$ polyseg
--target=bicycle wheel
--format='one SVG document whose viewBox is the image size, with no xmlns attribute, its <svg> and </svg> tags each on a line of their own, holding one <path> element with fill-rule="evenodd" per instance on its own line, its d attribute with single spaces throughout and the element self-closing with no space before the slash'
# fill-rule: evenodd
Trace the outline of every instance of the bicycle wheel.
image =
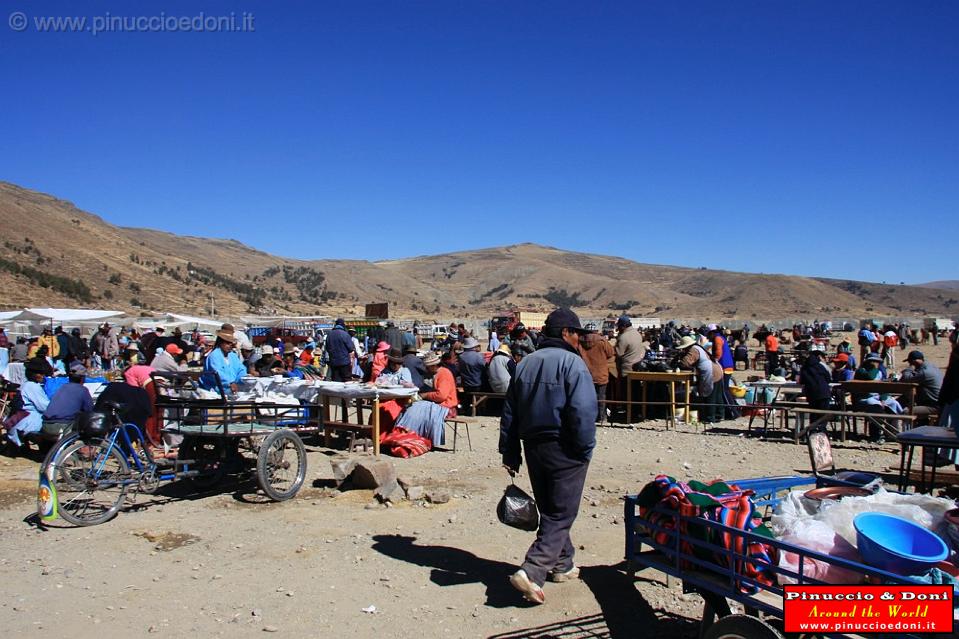
<svg viewBox="0 0 959 639">
<path fill-rule="evenodd" d="M 59 516 L 69 523 L 78 526 L 100 525 L 114 517 L 123 503 L 132 479 L 127 461 L 118 449 L 105 441 L 87 443 L 78 439 L 68 444 L 56 458 L 51 475 L 57 498 Z"/>
<path fill-rule="evenodd" d="M 267 436 L 260 447 L 257 460 L 256 475 L 258 484 L 267 496 L 276 501 L 282 501 L 292 498 L 304 483 L 307 465 L 306 450 L 300 437 L 292 430 L 280 429 Z"/>
</svg>

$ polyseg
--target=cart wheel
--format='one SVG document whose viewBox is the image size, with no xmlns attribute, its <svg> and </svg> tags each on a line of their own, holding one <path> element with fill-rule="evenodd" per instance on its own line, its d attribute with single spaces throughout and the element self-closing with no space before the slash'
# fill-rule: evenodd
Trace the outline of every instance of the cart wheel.
<svg viewBox="0 0 959 639">
<path fill-rule="evenodd" d="M 759 618 L 747 615 L 734 614 L 723 617 L 712 624 L 706 632 L 702 634 L 702 639 L 783 639 L 781 634 L 772 626 Z"/>
<path fill-rule="evenodd" d="M 270 434 L 261 444 L 258 455 L 256 472 L 257 482 L 267 496 L 276 501 L 283 501 L 292 498 L 304 483 L 307 465 L 306 450 L 300 437 L 293 431 L 286 429 L 281 429 Z"/>
<path fill-rule="evenodd" d="M 178 453 L 179 457 L 194 460 L 194 465 L 199 474 L 191 478 L 192 483 L 198 490 L 203 491 L 212 489 L 222 481 L 225 475 L 224 445 L 220 439 L 189 437 L 182 442 Z"/>
</svg>

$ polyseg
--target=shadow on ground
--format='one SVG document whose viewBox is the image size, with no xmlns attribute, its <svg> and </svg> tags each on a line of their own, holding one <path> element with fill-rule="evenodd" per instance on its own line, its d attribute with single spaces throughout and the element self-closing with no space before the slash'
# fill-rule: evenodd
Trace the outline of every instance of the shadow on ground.
<svg viewBox="0 0 959 639">
<path fill-rule="evenodd" d="M 632 580 L 617 566 L 581 567 L 581 578 L 593 594 L 601 609 L 601 613 L 523 629 L 492 635 L 487 639 L 633 639 L 637 637 L 695 637 L 698 632 L 698 621 L 652 609 L 636 588 Z"/>
<path fill-rule="evenodd" d="M 384 555 L 398 560 L 432 569 L 430 580 L 441 587 L 473 583 L 482 583 L 486 588 L 486 606 L 497 608 L 529 606 L 508 583 L 508 576 L 516 570 L 515 566 L 507 563 L 483 558 L 464 550 L 446 546 L 416 544 L 416 537 L 397 535 L 375 535 L 372 549 Z"/>
<path fill-rule="evenodd" d="M 617 566 L 581 567 L 581 579 L 593 594 L 601 609 L 599 614 L 493 635 L 490 639 L 630 639 L 638 636 L 671 637 L 696 636 L 698 621 L 653 610 L 636 588 L 633 581 Z M 397 535 L 378 535 L 373 537 L 375 551 L 392 558 L 431 569 L 431 581 L 441 587 L 481 582 L 486 588 L 486 605 L 494 608 L 527 607 L 533 605 L 521 600 L 518 594 L 508 583 L 508 577 L 516 568 L 513 564 L 483 558 L 465 550 L 445 546 L 416 544 L 416 537 Z"/>
</svg>

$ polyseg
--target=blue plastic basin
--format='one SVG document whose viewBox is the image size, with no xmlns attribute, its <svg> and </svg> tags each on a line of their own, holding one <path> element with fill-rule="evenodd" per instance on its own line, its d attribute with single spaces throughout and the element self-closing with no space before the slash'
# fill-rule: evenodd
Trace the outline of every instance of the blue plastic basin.
<svg viewBox="0 0 959 639">
<path fill-rule="evenodd" d="M 866 564 L 893 573 L 903 575 L 915 575 L 923 573 L 948 557 L 949 549 L 942 539 L 927 529 L 904 518 L 883 513 L 862 513 L 856 516 L 853 523 L 857 534 L 857 542 L 859 553 Z"/>
</svg>

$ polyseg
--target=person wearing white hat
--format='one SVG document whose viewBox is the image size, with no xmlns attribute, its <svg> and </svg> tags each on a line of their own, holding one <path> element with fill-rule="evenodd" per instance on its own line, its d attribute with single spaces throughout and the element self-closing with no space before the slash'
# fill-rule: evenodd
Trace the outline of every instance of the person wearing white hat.
<svg viewBox="0 0 959 639">
<path fill-rule="evenodd" d="M 263 377 L 275 374 L 282 374 L 284 367 L 283 361 L 276 357 L 274 348 L 268 344 L 263 344 L 260 348 L 260 358 L 256 363 L 256 369 L 259 376 Z"/>
<path fill-rule="evenodd" d="M 676 348 L 684 352 L 679 362 L 681 368 L 696 370 L 696 391 L 702 405 L 701 412 L 701 421 L 706 424 L 721 421 L 720 409 L 724 403 L 721 384 L 723 377 L 723 371 L 720 365 L 712 360 L 708 352 L 701 346 L 693 336 L 684 336 Z"/>
</svg>

